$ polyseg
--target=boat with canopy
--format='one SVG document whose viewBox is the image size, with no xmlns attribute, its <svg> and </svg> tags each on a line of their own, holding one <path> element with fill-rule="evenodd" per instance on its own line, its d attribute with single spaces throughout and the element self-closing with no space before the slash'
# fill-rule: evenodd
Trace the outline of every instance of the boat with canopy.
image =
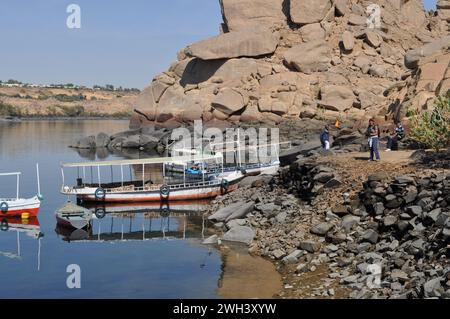
<svg viewBox="0 0 450 319">
<path fill-rule="evenodd" d="M 38 215 L 40 207 L 41 202 L 43 198 L 40 192 L 39 172 L 39 168 L 37 164 L 36 168 L 37 172 L 38 188 L 38 195 L 31 198 L 20 198 L 20 179 L 22 172 L 0 173 L 0 177 L 9 177 L 14 176 L 16 179 L 16 196 L 13 198 L 4 198 L 0 197 L 0 216 L 16 216 L 25 218 L 34 217 Z"/>
<path fill-rule="evenodd" d="M 225 173 L 223 166 L 223 157 L 219 154 L 210 155 L 202 154 L 201 155 L 123 160 L 61 164 L 61 168 L 63 184 L 60 192 L 65 195 L 75 195 L 80 203 L 99 202 L 108 203 L 147 202 L 177 201 L 207 199 L 222 195 L 235 190 L 244 176 L 240 171 Z M 201 162 L 201 173 L 195 176 L 185 173 L 180 176 L 168 176 L 165 169 L 168 163 L 182 163 Z M 64 169 L 77 169 L 78 176 L 76 186 L 66 186 Z M 211 163 L 220 165 L 222 169 L 213 174 L 205 174 L 205 168 Z M 111 182 L 102 182 L 102 172 L 106 167 L 110 167 Z M 114 181 L 114 167 L 118 167 L 120 171 L 120 181 Z M 125 167 L 130 169 L 130 180 L 125 180 Z M 90 175 L 91 183 L 85 182 Z"/>
</svg>

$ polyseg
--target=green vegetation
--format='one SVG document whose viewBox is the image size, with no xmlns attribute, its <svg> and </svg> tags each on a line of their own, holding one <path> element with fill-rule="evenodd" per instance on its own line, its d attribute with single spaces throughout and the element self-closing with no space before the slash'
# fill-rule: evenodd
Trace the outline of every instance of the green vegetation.
<svg viewBox="0 0 450 319">
<path fill-rule="evenodd" d="M 9 104 L 6 104 L 0 101 L 0 116 L 9 116 L 18 117 L 22 116 L 22 113 L 20 109 Z"/>
<path fill-rule="evenodd" d="M 442 149 L 450 146 L 450 93 L 449 91 L 445 97 L 440 97 L 436 103 L 433 111 L 426 111 L 420 114 L 418 112 L 412 117 L 411 122 L 412 126 L 411 133 L 411 138 L 426 147 L 431 148 L 438 152 Z"/>
<path fill-rule="evenodd" d="M 75 95 L 59 94 L 53 96 L 54 98 L 61 102 L 73 102 L 86 100 L 86 96 L 85 96 L 81 94 Z"/>
<path fill-rule="evenodd" d="M 74 106 L 72 107 L 68 106 L 58 105 L 55 107 L 58 107 L 62 112 L 62 114 L 63 116 L 72 117 L 84 116 L 85 114 L 85 110 L 83 106 Z"/>
</svg>

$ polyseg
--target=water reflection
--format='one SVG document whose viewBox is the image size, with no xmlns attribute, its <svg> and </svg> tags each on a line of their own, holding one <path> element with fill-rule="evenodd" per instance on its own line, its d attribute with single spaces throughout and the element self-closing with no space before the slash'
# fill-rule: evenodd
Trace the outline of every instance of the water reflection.
<svg viewBox="0 0 450 319">
<path fill-rule="evenodd" d="M 56 233 L 61 236 L 63 240 L 68 242 L 81 241 L 94 241 L 99 242 L 122 241 L 143 241 L 155 239 L 181 239 L 185 240 L 190 239 L 204 239 L 208 234 L 206 227 L 206 221 L 202 212 L 208 205 L 208 201 L 199 201 L 195 202 L 163 203 L 119 204 L 87 206 L 92 212 L 86 226 L 81 229 L 75 226 L 71 226 L 66 223 L 57 222 L 56 229 Z"/>
<path fill-rule="evenodd" d="M 24 233 L 27 239 L 37 240 L 37 254 L 38 258 L 37 263 L 37 270 L 40 270 L 41 239 L 45 235 L 41 232 L 41 228 L 37 217 L 33 217 L 28 219 L 24 219 L 13 217 L 2 217 L 0 224 L 0 237 L 3 233 L 10 232 L 14 232 L 17 234 L 16 239 L 16 250 L 12 251 L 0 251 L 0 256 L 14 260 L 22 260 L 21 243 L 22 239 Z"/>
</svg>

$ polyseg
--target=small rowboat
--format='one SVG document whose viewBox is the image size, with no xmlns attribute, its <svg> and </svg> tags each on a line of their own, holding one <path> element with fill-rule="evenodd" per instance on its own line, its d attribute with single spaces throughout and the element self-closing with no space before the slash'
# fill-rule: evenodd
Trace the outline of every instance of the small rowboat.
<svg viewBox="0 0 450 319">
<path fill-rule="evenodd" d="M 69 202 L 61 208 L 57 210 L 56 214 L 57 224 L 63 227 L 78 229 L 82 229 L 88 227 L 94 215 L 89 210 L 82 207 L 76 205 L 70 202 Z"/>
<path fill-rule="evenodd" d="M 19 193 L 20 178 L 21 172 L 7 173 L 0 174 L 0 177 L 11 176 L 16 176 L 16 198 L 0 198 L 0 217 L 5 216 L 15 216 L 27 218 L 32 217 L 36 217 L 39 212 L 41 202 L 44 198 L 40 194 L 39 171 L 37 165 L 38 191 L 38 195 L 31 198 L 20 198 Z"/>
</svg>

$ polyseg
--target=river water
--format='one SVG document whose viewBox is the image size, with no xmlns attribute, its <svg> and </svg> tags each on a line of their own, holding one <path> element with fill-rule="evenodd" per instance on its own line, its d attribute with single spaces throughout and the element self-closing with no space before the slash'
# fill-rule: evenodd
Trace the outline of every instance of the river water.
<svg viewBox="0 0 450 319">
<path fill-rule="evenodd" d="M 282 284 L 272 264 L 260 258 L 251 257 L 241 250 L 221 251 L 215 248 L 201 245 L 202 240 L 210 234 L 207 223 L 199 212 L 207 203 L 190 203 L 188 207 L 171 207 L 171 215 L 160 214 L 159 207 L 112 207 L 104 219 L 92 221 L 90 229 L 74 231 L 59 227 L 56 222 L 55 211 L 66 203 L 68 198 L 59 193 L 62 182 L 59 163 L 66 162 L 127 158 L 147 155 L 138 153 L 124 154 L 110 154 L 106 152 L 78 152 L 67 147 L 79 138 L 101 132 L 116 133 L 127 129 L 128 121 L 46 121 L 0 122 L 0 172 L 22 172 L 20 183 L 20 196 L 28 198 L 37 194 L 36 162 L 40 168 L 41 192 L 45 197 L 37 220 L 12 220 L 3 218 L 0 234 L 0 298 L 260 298 L 267 298 L 276 293 Z M 0 177 L 0 197 L 16 197 L 16 183 L 14 177 Z M 69 265 L 76 265 L 81 271 L 80 282 L 81 288 L 69 288 L 68 279 L 73 278 L 68 270 Z M 247 271 L 253 269 L 251 278 L 246 281 L 240 272 L 241 268 Z M 66 172 L 66 180 L 75 182 L 77 172 Z"/>
</svg>

